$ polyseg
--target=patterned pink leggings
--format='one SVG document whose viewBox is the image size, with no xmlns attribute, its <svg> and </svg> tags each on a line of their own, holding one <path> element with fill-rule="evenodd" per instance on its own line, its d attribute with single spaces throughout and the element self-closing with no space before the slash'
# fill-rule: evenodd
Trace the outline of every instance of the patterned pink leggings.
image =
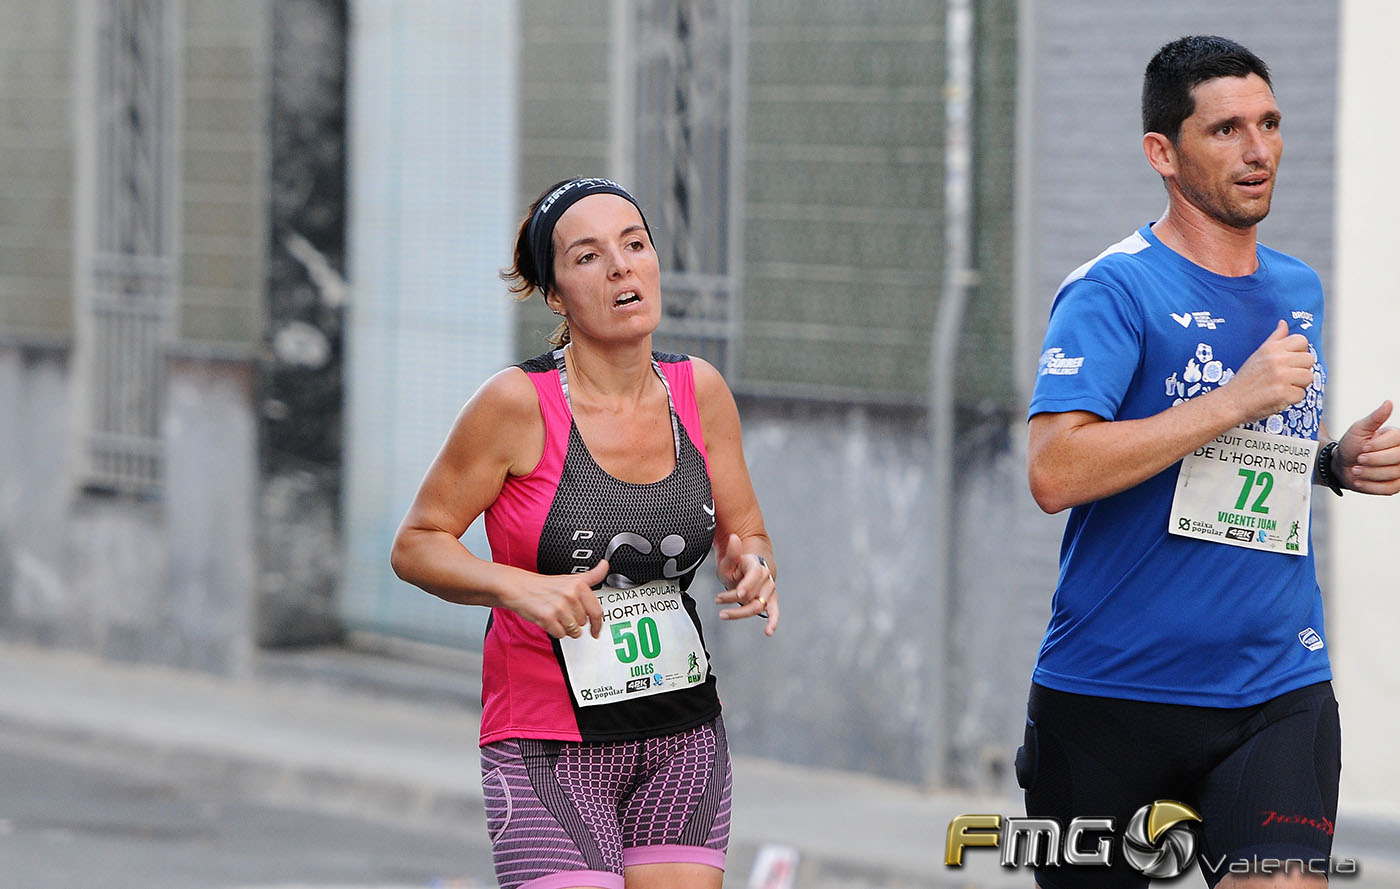
<svg viewBox="0 0 1400 889">
<path fill-rule="evenodd" d="M 728 839 L 731 801 L 731 774 L 729 754 L 721 719 L 677 734 L 639 741 L 581 743 L 520 739 L 495 742 L 481 748 L 485 808 L 497 878 L 502 889 L 552 889 L 563 886 L 591 886 L 603 889 L 622 889 L 624 867 L 638 864 L 692 862 L 723 868 Z"/>
</svg>

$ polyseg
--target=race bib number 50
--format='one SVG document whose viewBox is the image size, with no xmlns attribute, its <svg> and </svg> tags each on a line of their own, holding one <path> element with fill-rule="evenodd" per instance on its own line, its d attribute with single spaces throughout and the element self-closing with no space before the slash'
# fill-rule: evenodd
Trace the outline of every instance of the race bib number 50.
<svg viewBox="0 0 1400 889">
<path fill-rule="evenodd" d="M 697 630 L 682 602 L 680 587 L 676 581 L 664 579 L 623 590 L 605 586 L 596 592 L 604 617 L 603 631 L 596 640 L 587 632 L 577 639 L 567 636 L 559 640 L 570 685 L 575 700 L 581 708 L 679 690 L 704 682 L 708 675 L 708 661 Z"/>
<path fill-rule="evenodd" d="M 1182 460 L 1167 530 L 1174 534 L 1255 549 L 1306 556 L 1316 441 L 1234 428 Z"/>
</svg>

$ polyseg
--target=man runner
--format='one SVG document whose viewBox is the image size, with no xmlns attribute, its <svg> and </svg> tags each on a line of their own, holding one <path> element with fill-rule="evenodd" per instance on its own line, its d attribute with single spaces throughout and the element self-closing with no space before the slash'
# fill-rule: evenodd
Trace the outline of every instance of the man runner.
<svg viewBox="0 0 1400 889">
<path fill-rule="evenodd" d="M 1309 528 L 1312 485 L 1388 496 L 1400 489 L 1400 429 L 1383 426 L 1393 407 L 1388 400 L 1333 440 L 1322 420 L 1327 374 L 1323 354 L 1324 300 L 1319 276 L 1303 262 L 1258 244 L 1255 229 L 1268 213 L 1282 151 L 1281 117 L 1266 64 L 1242 45 L 1220 37 L 1192 36 L 1163 46 L 1146 68 L 1142 99 L 1144 153 L 1167 189 L 1167 211 L 1071 274 L 1055 296 L 1029 415 L 1028 476 L 1035 501 L 1049 514 L 1070 508 L 1053 611 L 1032 678 L 1025 743 L 1016 763 L 1030 816 L 1112 816 L 1121 831 L 1137 811 L 1157 800 L 1180 800 L 1199 814 L 1197 859 L 1211 887 L 1325 885 L 1325 877 L 1295 867 L 1266 874 L 1262 860 L 1326 860 L 1330 854 L 1340 772 L 1340 734 Z M 1111 867 L 1038 867 L 1035 876 L 1042 889 L 1147 886 L 1148 878 L 1117 853 Z"/>
</svg>

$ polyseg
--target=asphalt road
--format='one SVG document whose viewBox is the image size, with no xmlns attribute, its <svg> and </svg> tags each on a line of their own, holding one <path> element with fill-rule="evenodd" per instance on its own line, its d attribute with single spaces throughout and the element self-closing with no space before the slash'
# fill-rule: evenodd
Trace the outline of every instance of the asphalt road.
<svg viewBox="0 0 1400 889">
<path fill-rule="evenodd" d="M 222 780 L 186 786 L 153 769 L 135 770 L 91 754 L 91 749 L 0 731 L 0 889 L 480 889 L 495 886 L 488 844 L 479 824 L 457 825 L 348 816 L 305 807 L 274 806 L 242 794 Z M 992 857 L 984 854 L 967 873 L 939 868 L 919 876 L 883 877 L 830 865 L 802 875 L 791 884 L 799 889 L 984 889 L 1029 886 L 1024 872 L 994 867 Z M 1363 836 L 1353 829 L 1351 843 L 1336 850 L 1338 855 L 1355 855 L 1363 862 L 1361 874 L 1332 882 L 1343 889 L 1400 889 L 1400 868 L 1388 835 Z M 752 862 L 741 856 L 726 877 L 726 886 L 753 885 Z M 1194 873 L 1173 885 L 1187 889 L 1205 885 Z M 941 849 L 941 837 L 929 840 Z"/>
<path fill-rule="evenodd" d="M 54 757 L 39 751 L 0 745 L 0 889 L 288 889 L 313 886 L 317 889 L 459 889 L 494 886 L 487 843 L 466 830 L 435 832 L 422 828 L 257 804 L 215 791 L 182 788 L 158 777 L 123 774 L 111 768 Z"/>
</svg>

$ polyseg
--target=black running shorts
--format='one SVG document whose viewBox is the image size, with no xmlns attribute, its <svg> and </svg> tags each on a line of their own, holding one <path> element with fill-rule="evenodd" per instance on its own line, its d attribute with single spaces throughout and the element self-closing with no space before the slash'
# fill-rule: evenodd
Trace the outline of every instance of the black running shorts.
<svg viewBox="0 0 1400 889">
<path fill-rule="evenodd" d="M 1148 886 L 1149 879 L 1131 865 L 1117 844 L 1134 813 L 1160 799 L 1184 802 L 1202 816 L 1194 825 L 1196 861 L 1211 888 L 1234 867 L 1268 867 L 1274 862 L 1314 863 L 1324 867 L 1331 851 L 1340 777 L 1340 731 L 1337 704 L 1329 681 L 1291 691 L 1263 704 L 1242 708 L 1216 708 L 1154 703 L 1072 694 L 1032 685 L 1024 745 L 1018 752 L 1016 766 L 1029 817 L 1055 817 L 1062 825 L 1079 816 L 1112 816 L 1116 827 L 1111 866 L 1069 865 L 1036 868 L 1036 880 L 1043 889 L 1134 889 Z"/>
</svg>

